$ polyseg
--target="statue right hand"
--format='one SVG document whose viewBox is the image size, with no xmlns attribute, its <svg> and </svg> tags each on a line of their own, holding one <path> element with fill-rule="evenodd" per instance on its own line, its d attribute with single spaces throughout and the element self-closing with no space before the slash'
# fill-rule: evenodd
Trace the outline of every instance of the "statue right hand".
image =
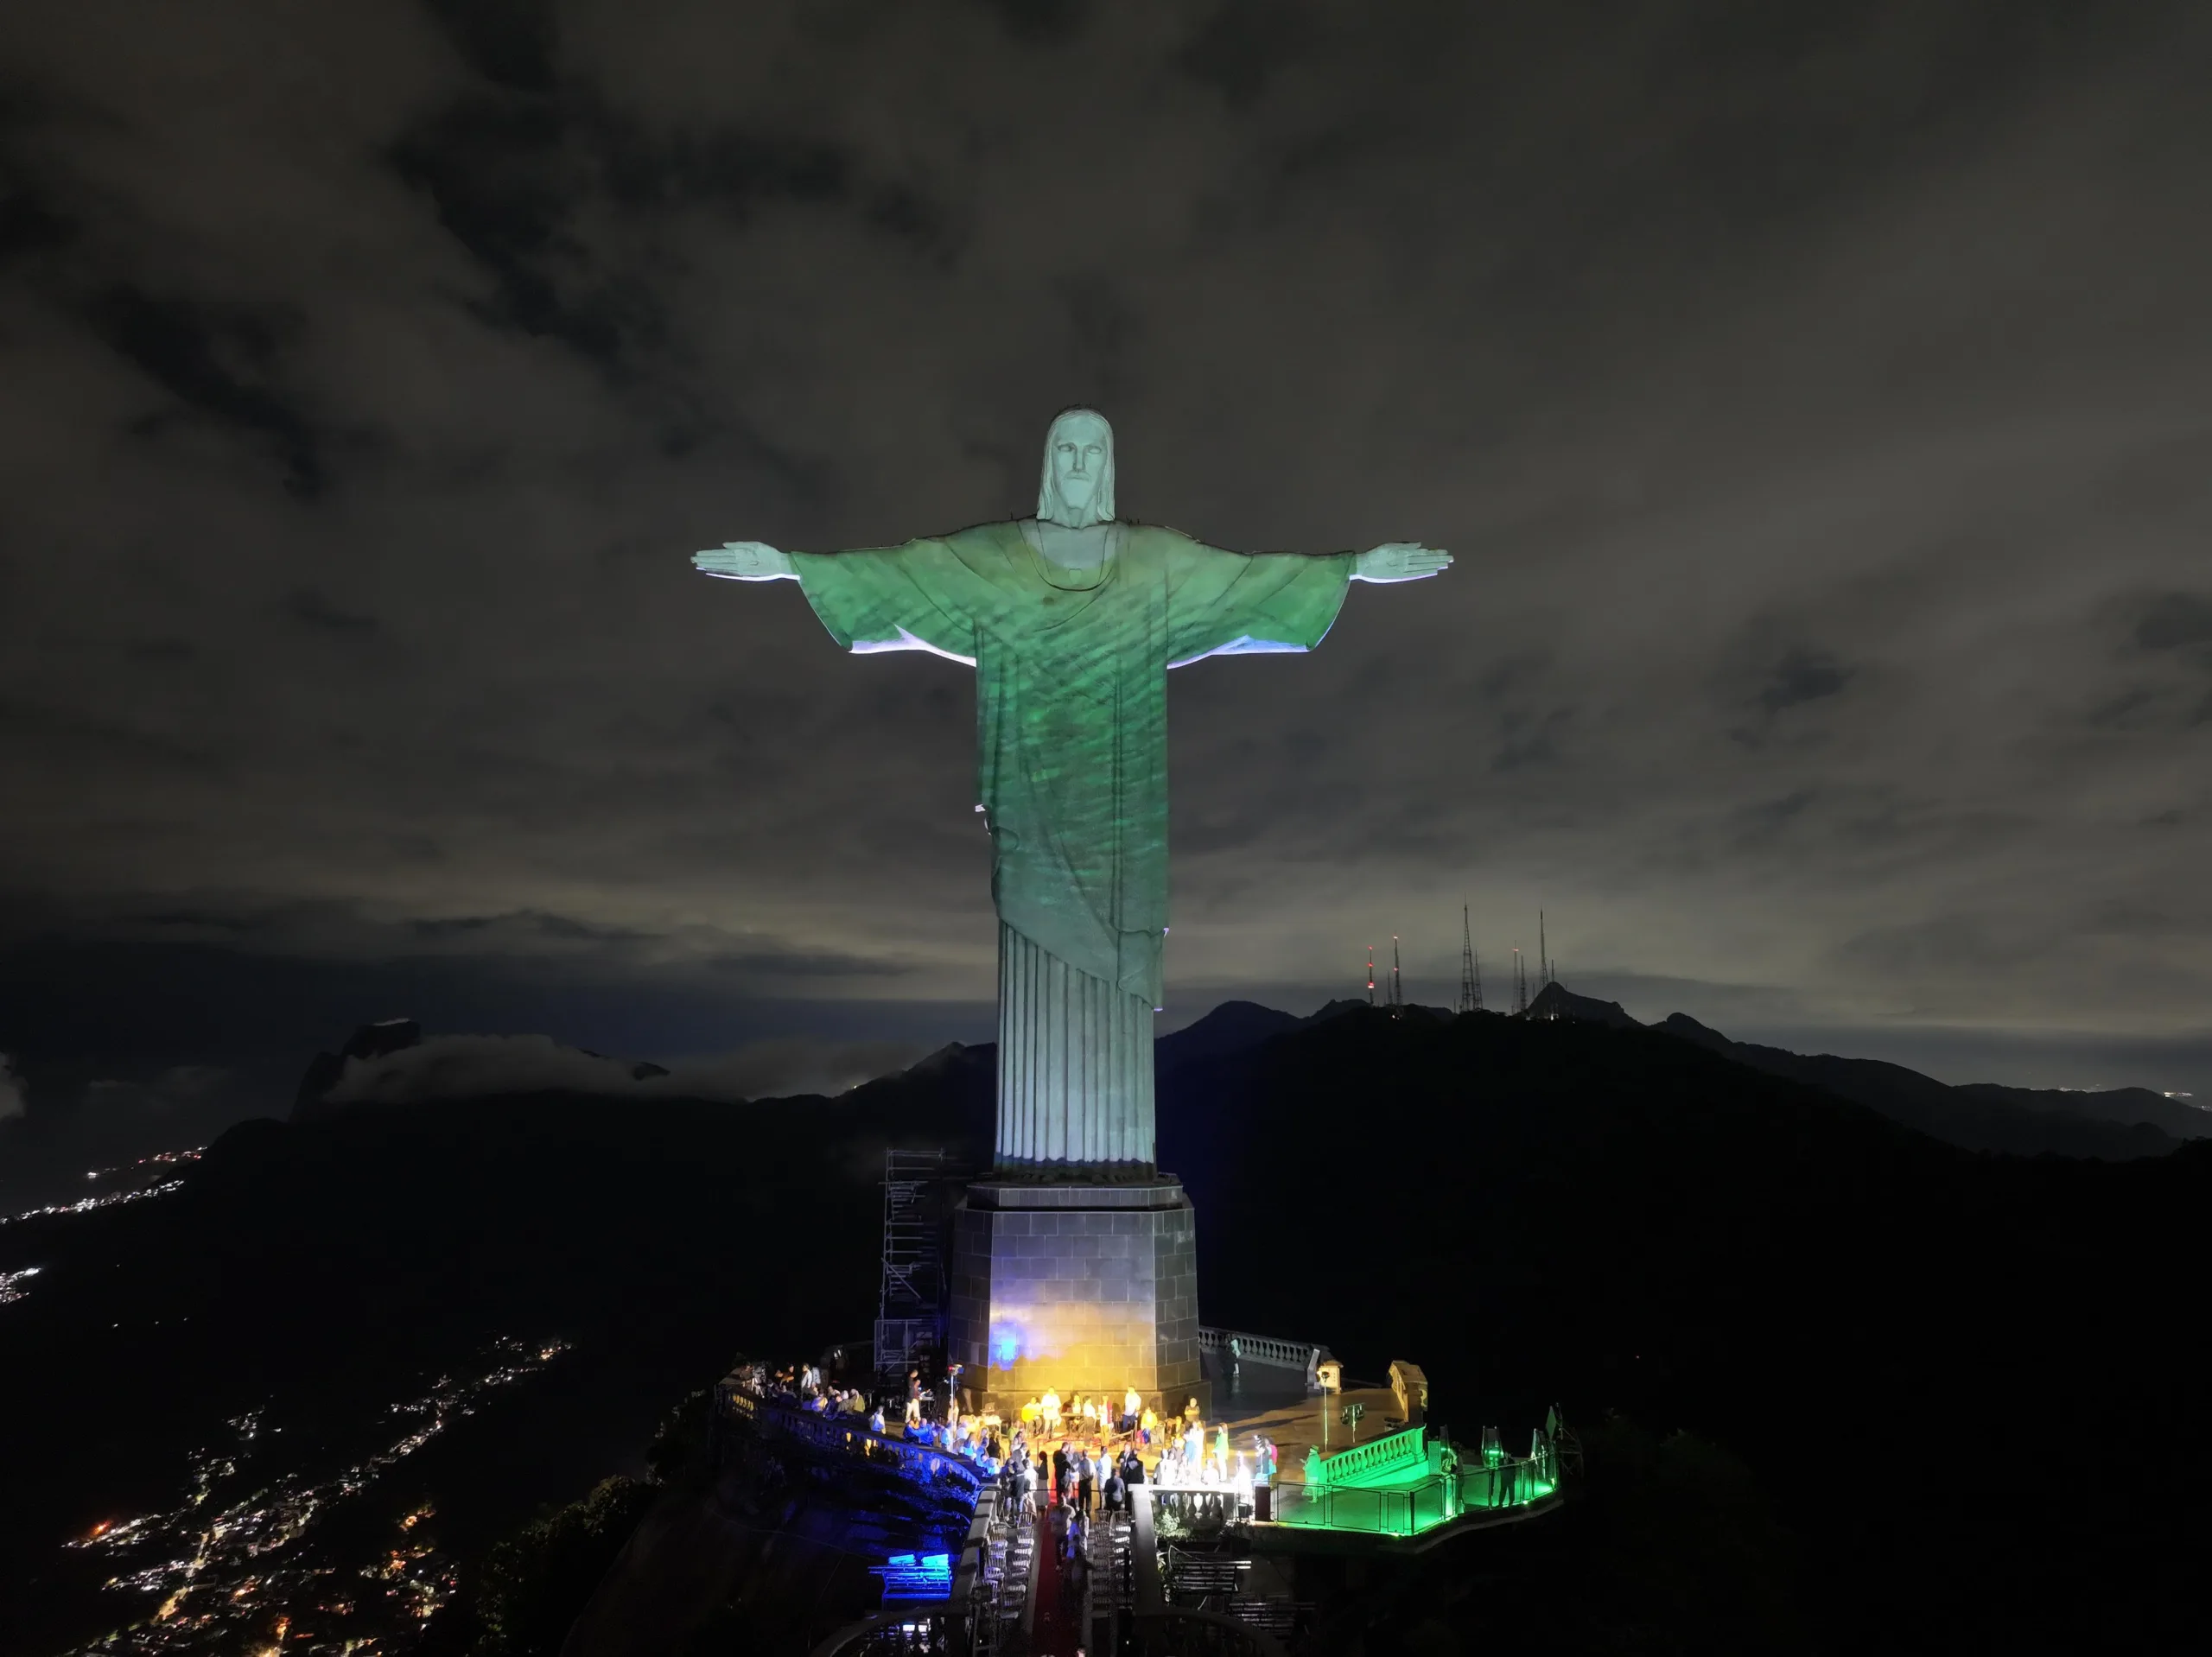
<svg viewBox="0 0 2212 1657">
<path fill-rule="evenodd" d="M 716 549 L 701 551 L 692 556 L 694 568 L 715 577 L 747 581 L 766 581 L 797 578 L 797 573 L 787 555 L 765 543 L 755 542 L 731 542 Z"/>
</svg>

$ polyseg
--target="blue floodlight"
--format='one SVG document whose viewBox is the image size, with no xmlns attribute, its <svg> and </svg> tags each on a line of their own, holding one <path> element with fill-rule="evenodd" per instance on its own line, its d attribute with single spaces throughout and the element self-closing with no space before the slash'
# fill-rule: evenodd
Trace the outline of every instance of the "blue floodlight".
<svg viewBox="0 0 2212 1657">
<path fill-rule="evenodd" d="M 885 1565 L 870 1568 L 884 1583 L 884 1600 L 941 1600 L 950 1597 L 952 1583 L 950 1555 L 945 1552 L 928 1554 L 906 1553 L 891 1556 Z"/>
</svg>

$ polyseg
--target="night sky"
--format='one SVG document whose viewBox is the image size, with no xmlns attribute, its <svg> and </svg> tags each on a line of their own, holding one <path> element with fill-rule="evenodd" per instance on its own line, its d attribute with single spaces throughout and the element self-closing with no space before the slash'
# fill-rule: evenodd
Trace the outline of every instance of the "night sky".
<svg viewBox="0 0 2212 1657">
<path fill-rule="evenodd" d="M 1157 3 L 1153 0 L 827 0 L 822 3 L 82 0 L 8 9 L 0 39 L 0 1163 L 190 1141 L 227 1118 L 283 1106 L 306 1057 L 364 1019 L 410 1013 L 438 1031 L 524 1032 L 663 1061 L 748 1045 L 987 1038 L 995 950 L 967 672 L 932 657 L 839 655 L 795 588 L 708 581 L 687 555 L 734 537 L 810 550 L 881 543 L 1032 510 L 1045 425 L 1078 401 L 1116 422 L 1121 510 L 1233 548 L 1322 551 L 1418 539 L 1458 557 L 1436 582 L 1359 587 L 1315 655 L 1208 661 L 1171 682 L 1176 900 L 1166 1026 L 1235 994 L 1303 1011 L 1361 985 L 1365 947 L 1402 934 L 1411 999 L 1450 1003 L 1466 898 L 1494 1006 L 1543 908 L 1567 981 L 1652 1019 L 1680 1008 L 1738 1034 L 1914 1061 L 1948 1079 L 2212 1089 L 2212 14 L 2192 3 Z"/>
</svg>

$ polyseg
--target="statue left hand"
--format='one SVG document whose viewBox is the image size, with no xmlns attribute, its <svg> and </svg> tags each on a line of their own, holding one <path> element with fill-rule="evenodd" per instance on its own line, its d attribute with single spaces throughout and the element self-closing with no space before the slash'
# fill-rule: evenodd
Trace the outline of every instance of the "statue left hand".
<svg viewBox="0 0 2212 1657">
<path fill-rule="evenodd" d="M 1357 554 L 1351 580 L 1381 583 L 1390 583 L 1428 578 L 1441 573 L 1453 562 L 1450 554 L 1414 543 L 1392 543 Z"/>
</svg>

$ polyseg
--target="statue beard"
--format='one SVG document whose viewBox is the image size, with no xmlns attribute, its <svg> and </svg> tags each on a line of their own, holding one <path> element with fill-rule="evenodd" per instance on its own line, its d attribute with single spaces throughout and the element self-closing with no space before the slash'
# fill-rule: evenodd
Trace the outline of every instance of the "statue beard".
<svg viewBox="0 0 2212 1657">
<path fill-rule="evenodd" d="M 1052 506 L 1050 511 L 1043 515 L 1042 520 L 1069 530 L 1087 529 L 1110 521 L 1097 514 L 1097 488 L 1095 485 L 1090 497 L 1079 514 L 1068 505 L 1056 481 L 1051 492 Z"/>
</svg>

